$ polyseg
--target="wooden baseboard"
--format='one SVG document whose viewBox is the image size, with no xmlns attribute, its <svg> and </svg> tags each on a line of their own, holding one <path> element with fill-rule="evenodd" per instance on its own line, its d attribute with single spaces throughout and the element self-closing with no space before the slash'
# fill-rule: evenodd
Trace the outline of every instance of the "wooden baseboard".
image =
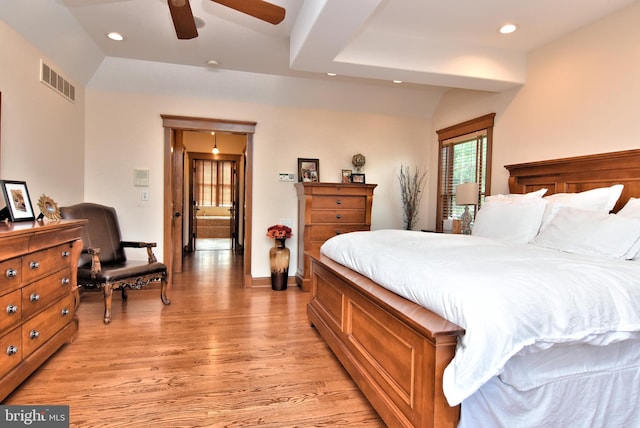
<svg viewBox="0 0 640 428">
<path fill-rule="evenodd" d="M 251 282 L 251 287 L 270 287 L 271 285 L 271 277 L 252 277 Z M 296 286 L 296 283 L 295 276 L 289 276 L 287 279 L 287 285 L 290 286 Z"/>
</svg>

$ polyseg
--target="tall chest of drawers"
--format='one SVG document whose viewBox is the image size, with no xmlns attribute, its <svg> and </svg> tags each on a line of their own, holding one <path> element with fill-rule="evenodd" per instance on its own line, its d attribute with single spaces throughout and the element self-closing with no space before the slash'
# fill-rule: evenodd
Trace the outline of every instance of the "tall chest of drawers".
<svg viewBox="0 0 640 428">
<path fill-rule="evenodd" d="M 333 236 L 349 232 L 370 230 L 371 222 L 371 211 L 373 200 L 373 194 L 376 184 L 325 183 L 305 183 L 295 183 L 298 199 L 298 248 L 296 280 L 297 285 L 304 291 L 310 291 L 310 259 L 304 252 L 318 249 L 325 241 Z"/>
<path fill-rule="evenodd" d="M 74 340 L 78 331 L 76 312 L 79 302 L 77 286 L 77 266 L 82 248 L 81 233 L 86 221 L 63 220 L 47 224 L 36 222 L 5 224 L 0 222 L 0 401 L 4 399 L 21 383 L 63 345 Z"/>
</svg>

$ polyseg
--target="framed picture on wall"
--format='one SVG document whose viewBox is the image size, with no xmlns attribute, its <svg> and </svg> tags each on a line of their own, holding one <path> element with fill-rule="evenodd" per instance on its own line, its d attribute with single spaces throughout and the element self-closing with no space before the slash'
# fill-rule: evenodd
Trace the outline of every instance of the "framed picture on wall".
<svg viewBox="0 0 640 428">
<path fill-rule="evenodd" d="M 319 169 L 319 159 L 303 158 L 298 158 L 298 182 L 320 182 Z"/>
<path fill-rule="evenodd" d="M 35 218 L 33 210 L 27 188 L 26 182 L 22 181 L 2 180 L 0 182 L 5 201 L 8 217 L 12 222 L 27 221 L 33 221 Z"/>
<path fill-rule="evenodd" d="M 365 184 L 365 174 L 363 173 L 352 173 L 351 176 L 351 180 L 354 184 L 355 183 Z"/>
</svg>

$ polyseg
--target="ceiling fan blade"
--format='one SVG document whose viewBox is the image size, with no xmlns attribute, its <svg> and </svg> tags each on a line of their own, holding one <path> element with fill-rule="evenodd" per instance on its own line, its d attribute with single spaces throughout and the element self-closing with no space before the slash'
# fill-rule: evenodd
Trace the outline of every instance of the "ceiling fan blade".
<svg viewBox="0 0 640 428">
<path fill-rule="evenodd" d="M 178 39 L 192 39 L 198 36 L 198 34 L 193 14 L 191 10 L 189 0 L 168 0 L 168 4 Z"/>
<path fill-rule="evenodd" d="M 286 12 L 285 8 L 260 0 L 211 0 L 214 2 L 228 7 L 270 23 L 275 25 L 284 20 Z"/>
</svg>

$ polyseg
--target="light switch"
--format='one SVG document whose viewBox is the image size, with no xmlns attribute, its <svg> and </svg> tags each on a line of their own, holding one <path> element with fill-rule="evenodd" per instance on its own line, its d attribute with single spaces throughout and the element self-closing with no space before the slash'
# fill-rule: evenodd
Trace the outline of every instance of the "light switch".
<svg viewBox="0 0 640 428">
<path fill-rule="evenodd" d="M 147 190 L 142 190 L 141 193 L 141 200 L 144 201 L 148 201 L 149 199 L 149 191 Z"/>
</svg>

